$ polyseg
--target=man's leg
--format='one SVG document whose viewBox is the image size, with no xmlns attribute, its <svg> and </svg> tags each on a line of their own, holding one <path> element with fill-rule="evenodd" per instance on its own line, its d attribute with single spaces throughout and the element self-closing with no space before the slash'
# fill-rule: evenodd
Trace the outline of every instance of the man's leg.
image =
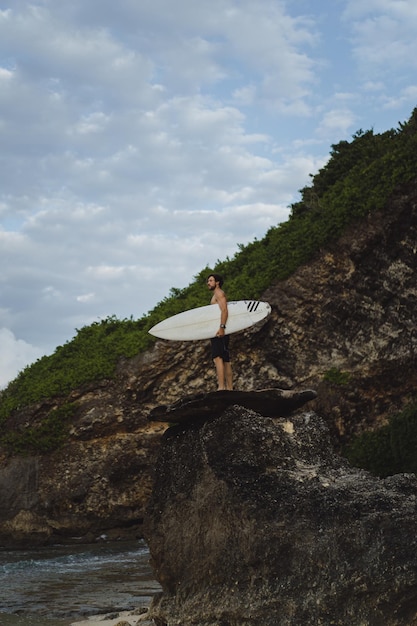
<svg viewBox="0 0 417 626">
<path fill-rule="evenodd" d="M 216 390 L 224 390 L 225 388 L 225 365 L 222 358 L 221 357 L 217 357 L 213 359 L 215 364 L 217 379 L 218 389 Z"/>
<path fill-rule="evenodd" d="M 226 389 L 231 391 L 232 389 L 233 391 L 233 378 L 232 367 L 230 362 L 224 362 L 224 369 L 226 384 Z"/>
</svg>

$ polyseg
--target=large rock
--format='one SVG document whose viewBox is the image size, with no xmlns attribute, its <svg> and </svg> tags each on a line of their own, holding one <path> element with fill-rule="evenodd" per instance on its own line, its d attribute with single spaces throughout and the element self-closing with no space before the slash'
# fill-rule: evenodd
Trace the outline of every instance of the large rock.
<svg viewBox="0 0 417 626">
<path fill-rule="evenodd" d="M 358 626 L 412 626 L 417 624 L 417 523 L 416 508 L 417 482 L 415 476 L 399 475 L 382 481 L 351 467 L 332 450 L 326 425 L 315 413 L 298 413 L 286 418 L 263 418 L 251 410 L 232 406 L 218 418 L 184 429 L 173 428 L 166 431 L 155 470 L 155 484 L 148 508 L 145 530 L 155 574 L 164 591 L 152 604 L 150 614 L 159 626 L 274 626 L 335 625 Z"/>
</svg>

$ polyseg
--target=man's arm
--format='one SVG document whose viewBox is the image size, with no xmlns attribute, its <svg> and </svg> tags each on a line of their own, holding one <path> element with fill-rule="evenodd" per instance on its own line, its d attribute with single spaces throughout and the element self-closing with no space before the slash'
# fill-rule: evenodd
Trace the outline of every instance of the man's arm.
<svg viewBox="0 0 417 626">
<path fill-rule="evenodd" d="M 225 295 L 222 291 L 222 293 L 218 294 L 216 299 L 221 311 L 220 320 L 220 328 L 216 334 L 221 336 L 225 334 L 225 328 L 221 328 L 226 326 L 226 324 L 228 317 L 228 313 L 227 300 Z"/>
</svg>

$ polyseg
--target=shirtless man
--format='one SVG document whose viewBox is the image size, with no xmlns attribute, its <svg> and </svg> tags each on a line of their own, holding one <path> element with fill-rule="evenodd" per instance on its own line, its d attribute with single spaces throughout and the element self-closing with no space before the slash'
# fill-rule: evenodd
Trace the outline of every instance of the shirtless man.
<svg viewBox="0 0 417 626">
<path fill-rule="evenodd" d="M 232 369 L 229 351 L 229 335 L 225 335 L 226 324 L 228 316 L 228 311 L 226 295 L 222 289 L 223 281 L 222 277 L 217 274 L 210 274 L 207 279 L 207 286 L 212 293 L 211 304 L 217 304 L 220 309 L 220 319 L 219 328 L 215 336 L 211 340 L 212 357 L 214 362 L 217 376 L 218 391 L 225 390 L 233 390 Z"/>
</svg>

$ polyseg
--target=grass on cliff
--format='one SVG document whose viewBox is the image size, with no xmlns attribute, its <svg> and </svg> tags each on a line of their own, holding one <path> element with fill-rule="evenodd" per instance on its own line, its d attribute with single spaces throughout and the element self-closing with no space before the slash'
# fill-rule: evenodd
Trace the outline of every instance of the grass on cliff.
<svg viewBox="0 0 417 626">
<path fill-rule="evenodd" d="M 332 146 L 328 163 L 312 177 L 311 184 L 300 190 L 301 200 L 291 206 L 291 214 L 287 221 L 269 229 L 264 237 L 245 246 L 241 245 L 234 257 L 218 262 L 215 267 L 202 269 L 191 284 L 183 289 L 172 288 L 169 295 L 139 320 L 108 318 L 77 330 L 74 338 L 56 349 L 52 355 L 43 357 L 23 370 L 0 395 L 0 423 L 16 410 L 51 397 L 66 396 L 72 389 L 114 376 L 116 365 L 121 357 L 131 357 L 147 349 L 154 340 L 148 333 L 149 328 L 162 319 L 192 307 L 199 306 L 206 301 L 205 277 L 210 270 L 223 274 L 227 279 L 227 291 L 230 299 L 258 298 L 267 287 L 278 280 L 287 278 L 301 265 L 312 259 L 319 249 L 340 236 L 348 225 L 377 209 L 384 210 L 391 195 L 403 185 L 416 180 L 417 164 L 417 107 L 407 122 L 399 125 L 398 129 L 375 135 L 372 130 L 357 132 L 350 142 L 342 141 Z"/>
</svg>

